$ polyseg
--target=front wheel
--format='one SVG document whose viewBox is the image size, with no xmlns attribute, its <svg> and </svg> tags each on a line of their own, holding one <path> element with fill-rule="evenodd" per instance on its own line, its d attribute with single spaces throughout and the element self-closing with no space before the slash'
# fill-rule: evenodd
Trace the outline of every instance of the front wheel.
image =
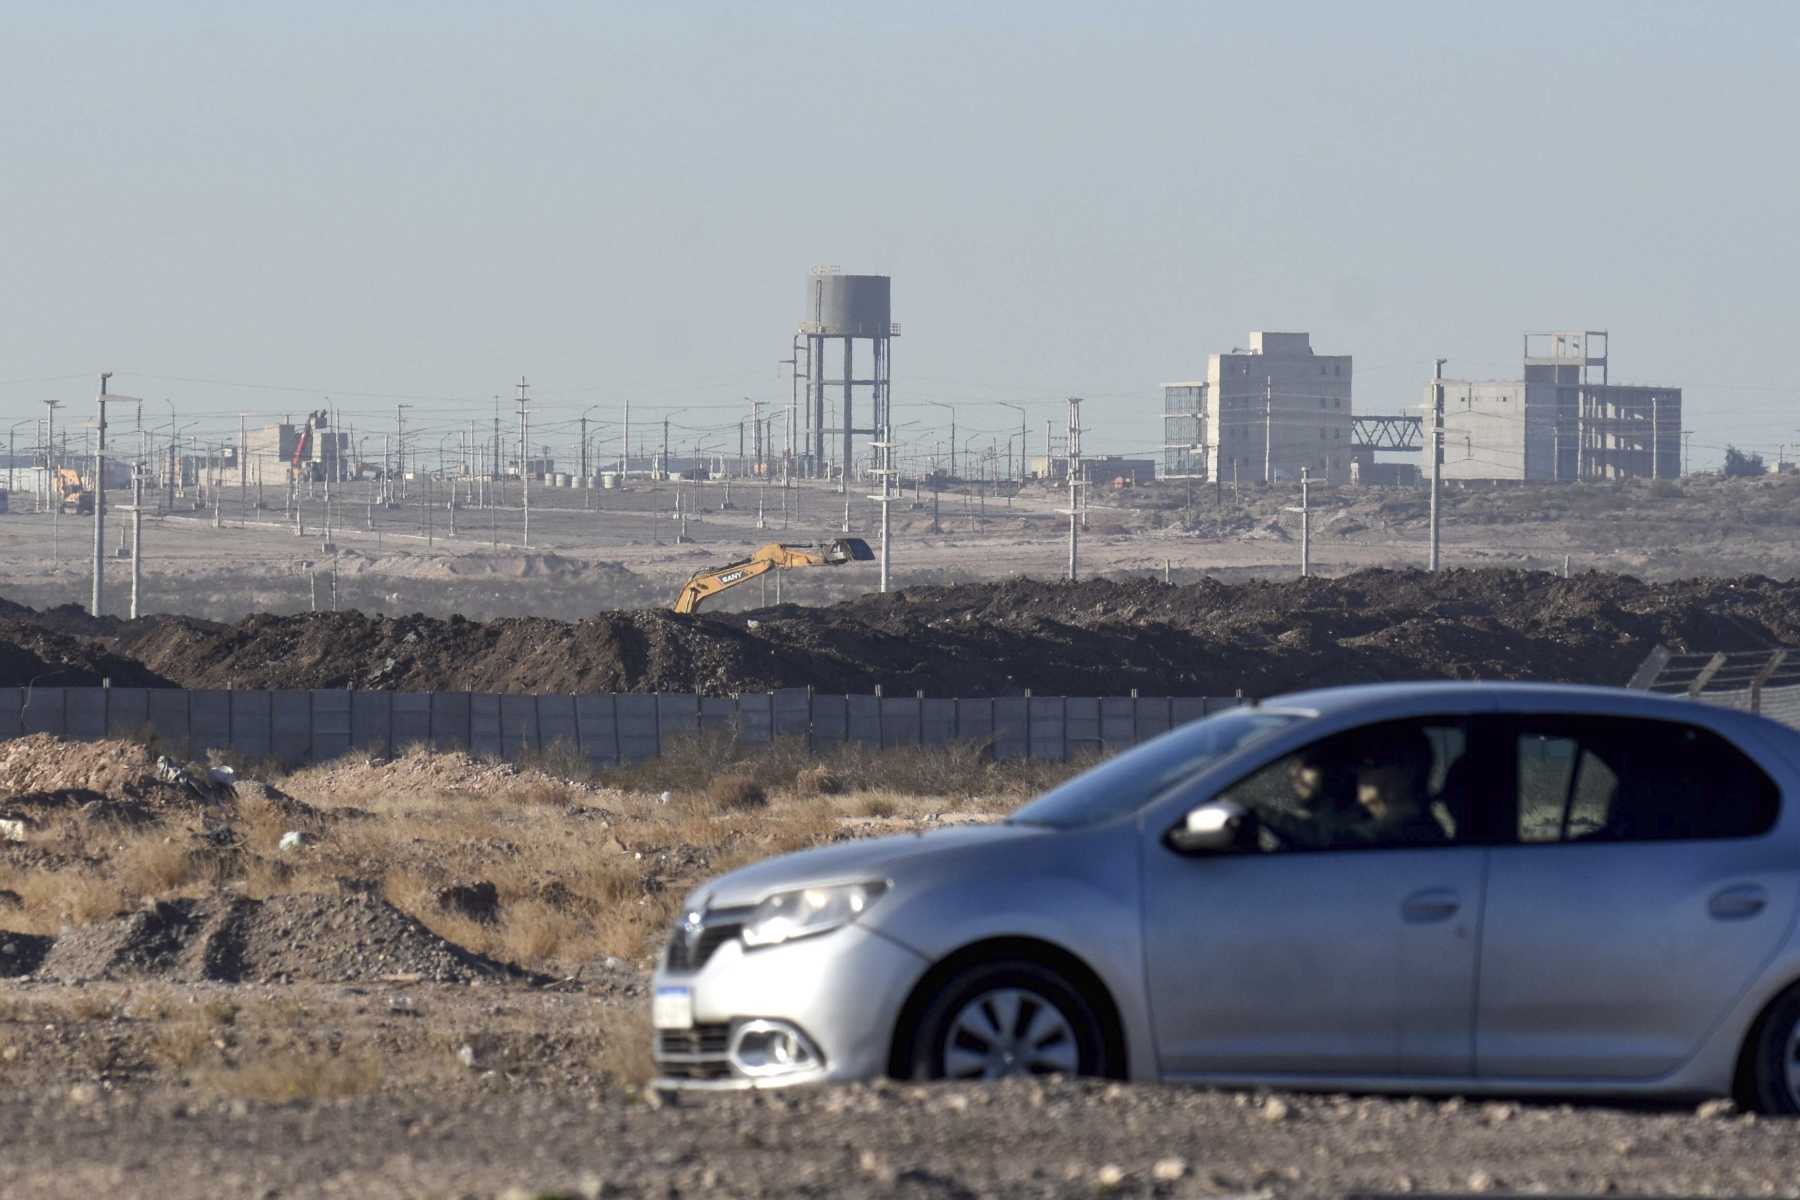
<svg viewBox="0 0 1800 1200">
<path fill-rule="evenodd" d="M 1800 1116 L 1800 988 L 1795 988 L 1779 999 L 1764 1022 L 1751 1050 L 1745 1100 L 1756 1110 L 1769 1115 Z"/>
<path fill-rule="evenodd" d="M 971 966 L 951 978 L 924 1012 L 913 1045 L 914 1078 L 961 1080 L 993 1080 L 1016 1076 L 1059 1074 L 1096 1076 L 1111 1074 L 1104 1031 L 1092 1005 L 1075 986 L 1051 969 L 1029 961 L 1001 961 Z"/>
</svg>

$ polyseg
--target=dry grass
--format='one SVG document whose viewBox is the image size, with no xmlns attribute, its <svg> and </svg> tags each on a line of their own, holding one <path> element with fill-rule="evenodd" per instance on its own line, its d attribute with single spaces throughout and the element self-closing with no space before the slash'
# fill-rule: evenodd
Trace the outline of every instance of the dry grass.
<svg viewBox="0 0 1800 1200">
<path fill-rule="evenodd" d="M 51 933 L 135 907 L 148 899 L 226 889 L 255 898 L 295 892 L 337 892 L 350 881 L 369 881 L 392 903 L 442 936 L 469 949 L 532 969 L 556 971 L 610 955 L 637 961 L 654 952 L 682 894 L 704 878 L 769 856 L 878 830 L 870 821 L 904 828 L 938 812 L 999 813 L 1085 764 L 997 763 L 978 745 L 872 751 L 851 745 L 815 757 L 795 738 L 753 750 L 717 733 L 674 741 L 662 759 L 594 772 L 569 746 L 547 746 L 522 769 L 450 755 L 409 754 L 389 760 L 339 760 L 273 778 L 273 785 L 320 810 L 316 819 L 245 787 L 232 823 L 237 846 L 213 850 L 197 840 L 198 819 L 177 816 L 144 831 L 94 827 L 74 817 L 56 818 L 33 838 L 57 851 L 42 868 L 17 870 L 6 881 L 23 902 L 7 924 L 24 932 Z M 499 919 L 484 923 L 439 908 L 436 895 L 447 885 L 492 882 L 499 899 Z M 279 851 L 276 843 L 289 828 L 303 828 L 311 842 L 299 850 Z"/>
<path fill-rule="evenodd" d="M 599 1009 L 587 1032 L 597 1044 L 588 1064 L 589 1068 L 627 1086 L 638 1086 L 648 1082 L 655 1074 L 652 1046 L 653 1032 L 647 1015 L 640 1007 Z"/>
<path fill-rule="evenodd" d="M 715 776 L 707 787 L 706 796 L 708 802 L 717 808 L 727 810 L 745 810 L 765 808 L 768 803 L 768 795 L 754 777 L 746 773 L 731 773 Z"/>
<path fill-rule="evenodd" d="M 197 1085 L 227 1096 L 274 1103 L 324 1100 L 365 1094 L 381 1087 L 385 1075 L 383 1059 L 373 1052 L 361 1050 L 343 1053 L 307 1051 L 295 1054 L 268 1055 L 235 1067 L 204 1071 L 193 1080 Z"/>
<path fill-rule="evenodd" d="M 165 1071 L 186 1072 L 198 1067 L 204 1061 L 216 1059 L 223 1046 L 213 1026 L 204 1020 L 187 1018 L 166 1020 L 158 1024 L 149 1040 L 146 1056 L 151 1065 Z"/>
</svg>

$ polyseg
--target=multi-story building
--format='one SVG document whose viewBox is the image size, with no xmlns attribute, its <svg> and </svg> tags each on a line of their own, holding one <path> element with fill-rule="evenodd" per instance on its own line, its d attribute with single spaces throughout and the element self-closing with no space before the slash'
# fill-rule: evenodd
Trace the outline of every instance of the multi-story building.
<svg viewBox="0 0 1800 1200">
<path fill-rule="evenodd" d="M 1608 337 L 1604 331 L 1526 333 L 1522 379 L 1501 381 L 1443 380 L 1445 414 L 1442 476 L 1453 479 L 1558 481 L 1639 477 L 1676 479 L 1681 472 L 1682 389 L 1608 382 Z M 1436 385 L 1426 384 L 1426 430 Z"/>
<path fill-rule="evenodd" d="M 348 433 L 304 424 L 281 423 L 248 432 L 245 438 L 249 465 L 285 480 L 289 471 L 297 466 L 301 475 L 315 480 L 348 478 L 351 455 Z M 295 461 L 295 450 L 299 450 L 299 462 Z"/>
<path fill-rule="evenodd" d="M 1350 475 L 1352 424 L 1352 356 L 1315 354 L 1308 332 L 1251 332 L 1248 348 L 1210 355 L 1205 380 L 1164 384 L 1164 476 L 1220 480 L 1294 481 L 1306 470 L 1313 479 L 1346 482 Z"/>
</svg>

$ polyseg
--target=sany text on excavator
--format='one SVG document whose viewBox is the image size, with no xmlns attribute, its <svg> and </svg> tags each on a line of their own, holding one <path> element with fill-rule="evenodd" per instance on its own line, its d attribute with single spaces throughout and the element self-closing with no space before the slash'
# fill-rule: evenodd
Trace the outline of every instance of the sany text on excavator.
<svg viewBox="0 0 1800 1200">
<path fill-rule="evenodd" d="M 855 561 L 873 561 L 875 556 L 867 542 L 859 538 L 841 538 L 824 545 L 769 543 L 759 548 L 747 558 L 727 565 L 698 572 L 685 584 L 674 606 L 676 613 L 692 613 L 706 600 L 725 590 L 766 574 L 769 570 L 819 566 L 833 566 Z"/>
</svg>

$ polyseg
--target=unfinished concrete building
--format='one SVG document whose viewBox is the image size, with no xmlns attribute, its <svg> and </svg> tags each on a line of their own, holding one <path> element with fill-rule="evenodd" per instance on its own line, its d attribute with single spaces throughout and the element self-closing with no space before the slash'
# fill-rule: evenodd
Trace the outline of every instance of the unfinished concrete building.
<svg viewBox="0 0 1800 1200">
<path fill-rule="evenodd" d="M 280 423 L 248 431 L 245 438 L 248 461 L 254 470 L 262 470 L 267 480 L 286 479 L 290 470 L 298 469 L 298 477 L 316 480 L 348 478 L 350 451 L 348 434 L 317 425 Z M 296 462 L 296 448 L 300 452 Z"/>
<path fill-rule="evenodd" d="M 1682 389 L 1609 382 L 1608 339 L 1605 331 L 1526 333 L 1522 379 L 1501 381 L 1444 380 L 1444 477 L 1452 479 L 1519 481 L 1563 481 L 1632 478 L 1677 478 L 1681 471 Z M 1426 384 L 1425 405 L 1428 414 L 1436 385 Z"/>
<path fill-rule="evenodd" d="M 1315 479 L 1341 482 L 1349 479 L 1352 423 L 1352 357 L 1347 355 L 1318 355 L 1312 349 L 1308 332 L 1250 332 L 1248 347 L 1210 356 L 1205 380 L 1164 384 L 1164 477 L 1274 482 L 1299 480 L 1303 468 Z"/>
</svg>

